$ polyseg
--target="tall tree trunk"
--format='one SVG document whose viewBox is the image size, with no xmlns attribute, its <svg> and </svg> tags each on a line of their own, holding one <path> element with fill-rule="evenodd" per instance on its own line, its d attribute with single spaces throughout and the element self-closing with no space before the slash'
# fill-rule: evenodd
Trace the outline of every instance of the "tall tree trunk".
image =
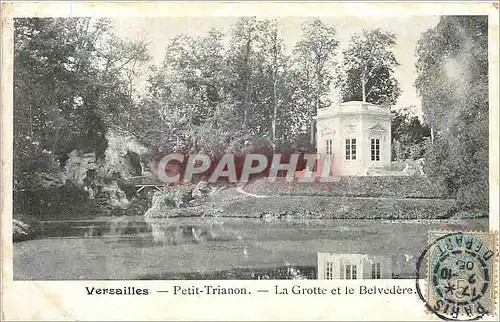
<svg viewBox="0 0 500 322">
<path fill-rule="evenodd" d="M 246 81 L 244 98 L 243 107 L 244 111 L 243 112 L 243 119 L 242 128 L 244 129 L 247 127 L 248 123 L 248 114 L 249 106 L 251 75 L 251 69 L 249 65 L 250 58 L 251 40 L 251 30 L 248 35 L 248 38 L 246 43 L 245 58 L 245 67 Z"/>
<path fill-rule="evenodd" d="M 316 58 L 315 75 L 315 82 L 316 80 L 315 88 L 316 86 L 314 101 L 314 106 L 311 111 L 309 116 L 310 126 L 310 143 L 316 152 L 315 139 L 315 125 L 313 117 L 320 107 L 320 93 L 321 89 L 322 77 L 321 58 L 317 56 Z"/>
<path fill-rule="evenodd" d="M 314 126 L 314 120 L 312 114 L 312 112 L 309 116 L 310 126 L 310 143 L 313 148 L 314 148 L 314 152 L 316 149 L 314 145 L 315 143 Z"/>
<path fill-rule="evenodd" d="M 364 71 L 362 73 L 361 85 L 362 87 L 362 102 L 365 103 L 366 101 L 366 79 L 367 67 L 365 64 Z"/>
<path fill-rule="evenodd" d="M 278 59 L 277 54 L 278 56 L 277 41 L 277 31 L 275 27 L 273 30 L 273 72 L 272 70 L 273 76 L 273 107 L 272 130 L 272 137 L 273 151 L 276 151 L 276 132 L 277 112 L 278 105 L 277 100 L 277 83 Z"/>
<path fill-rule="evenodd" d="M 248 108 L 246 104 L 244 106 L 243 118 L 242 129 L 246 129 L 248 121 Z"/>
<path fill-rule="evenodd" d="M 60 126 L 57 126 L 56 132 L 52 148 L 52 151 L 53 155 L 56 155 L 56 150 L 58 146 L 59 135 L 60 131 Z"/>
<path fill-rule="evenodd" d="M 310 112 L 309 118 L 310 124 L 310 143 L 313 147 L 315 143 L 315 123 L 314 118 L 313 120 L 315 110 L 317 111 L 319 108 L 319 100 L 318 93 L 316 93 L 315 103 L 313 108 Z"/>
<path fill-rule="evenodd" d="M 275 101 L 273 110 L 272 129 L 272 137 L 273 147 L 273 151 L 276 151 L 276 135 L 277 109 L 277 105 Z M 276 95 L 276 89 L 274 90 L 275 94 L 273 95 Z"/>
<path fill-rule="evenodd" d="M 33 141 L 33 125 L 32 116 L 32 112 L 31 101 L 29 104 L 29 112 L 30 128 L 30 133 L 29 137 L 30 139 L 30 143 L 34 142 Z"/>
</svg>

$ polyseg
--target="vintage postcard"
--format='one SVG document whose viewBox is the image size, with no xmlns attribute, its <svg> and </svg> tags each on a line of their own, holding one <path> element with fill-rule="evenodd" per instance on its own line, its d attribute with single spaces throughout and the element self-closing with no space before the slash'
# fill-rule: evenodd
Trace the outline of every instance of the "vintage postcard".
<svg viewBox="0 0 500 322">
<path fill-rule="evenodd" d="M 498 320 L 498 272 L 499 16 L 498 1 L 468 2 L 228 2 L 2 2 L 2 218 L 2 320 L 21 320 L 457 320 Z"/>
</svg>

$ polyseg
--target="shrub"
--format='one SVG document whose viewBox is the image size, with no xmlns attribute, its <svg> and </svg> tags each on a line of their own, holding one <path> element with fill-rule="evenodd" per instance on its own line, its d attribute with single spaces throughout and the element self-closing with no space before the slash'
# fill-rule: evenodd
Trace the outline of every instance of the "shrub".
<svg viewBox="0 0 500 322">
<path fill-rule="evenodd" d="M 37 237 L 41 232 L 41 227 L 39 221 L 29 216 L 15 214 L 12 222 L 13 226 L 13 242 L 17 242 L 32 239 Z"/>
<path fill-rule="evenodd" d="M 14 213 L 26 214 L 39 220 L 43 220 L 65 218 L 83 218 L 95 215 L 98 206 L 88 197 L 88 193 L 82 189 L 72 184 L 68 183 L 60 187 L 52 187 L 43 189 L 31 190 L 14 190 L 13 194 L 14 204 Z"/>
<path fill-rule="evenodd" d="M 462 186 L 458 188 L 457 195 L 457 201 L 461 209 L 468 210 L 476 210 L 478 211 L 483 210 L 487 210 L 487 207 L 484 206 L 489 204 L 489 192 L 488 185 L 483 183 L 485 181 L 476 181 Z"/>
<path fill-rule="evenodd" d="M 181 208 L 164 209 L 160 211 L 158 208 L 151 207 L 145 214 L 146 218 L 151 219 L 162 218 L 185 217 L 222 217 L 225 215 L 221 207 L 210 206 L 197 206 Z"/>
<path fill-rule="evenodd" d="M 476 209 L 481 211 L 489 209 L 489 172 L 487 135 L 486 140 L 480 136 L 467 137 L 470 135 L 465 131 L 461 135 L 467 134 L 466 138 L 460 140 L 457 134 L 438 135 L 432 144 L 428 142 L 426 153 L 424 171 L 428 177 L 438 182 L 442 182 L 445 186 L 451 196 L 457 199 L 462 209 Z M 472 131 L 475 127 L 469 126 L 465 128 Z"/>
<path fill-rule="evenodd" d="M 121 178 L 116 179 L 118 186 L 125 194 L 127 198 L 131 198 L 135 197 L 137 193 L 137 189 L 133 183 L 128 182 L 128 181 Z"/>
<path fill-rule="evenodd" d="M 313 183 L 309 184 L 299 183 L 294 184 L 283 182 L 270 183 L 265 179 L 257 180 L 250 183 L 245 187 L 245 191 L 256 194 L 271 195 L 302 196 L 334 196 L 357 197 L 377 197 L 400 198 L 447 198 L 446 189 L 440 185 L 432 183 L 423 177 L 395 176 L 342 176 L 340 182 L 324 183 Z"/>
<path fill-rule="evenodd" d="M 164 189 L 155 193 L 153 197 L 152 204 L 151 208 L 146 212 L 145 216 L 154 218 L 157 217 L 163 217 L 163 213 L 169 209 L 180 208 L 186 206 L 188 202 L 193 199 L 192 194 L 193 187 L 176 187 Z"/>
<path fill-rule="evenodd" d="M 289 215 L 293 218 L 323 218 L 346 219 L 441 219 L 451 217 L 456 210 L 456 204 L 455 200 L 423 199 L 385 199 L 359 198 L 317 197 L 271 197 L 259 199 L 259 203 L 252 198 L 234 201 L 224 205 L 222 210 L 225 216 L 258 217 L 269 215 L 279 218 L 285 218 Z"/>
</svg>

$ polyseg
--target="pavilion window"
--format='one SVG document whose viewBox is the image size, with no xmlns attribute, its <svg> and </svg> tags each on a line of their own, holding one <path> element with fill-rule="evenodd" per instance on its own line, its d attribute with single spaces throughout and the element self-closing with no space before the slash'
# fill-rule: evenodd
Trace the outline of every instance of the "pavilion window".
<svg viewBox="0 0 500 322">
<path fill-rule="evenodd" d="M 346 160 L 356 160 L 356 139 L 346 139 L 345 142 L 345 147 L 346 151 L 345 156 Z"/>
<path fill-rule="evenodd" d="M 333 140 L 329 139 L 331 140 L 326 140 L 326 154 L 331 155 L 333 154 Z"/>
<path fill-rule="evenodd" d="M 380 279 L 381 277 L 381 267 L 380 263 L 372 263 L 372 279 Z"/>
<path fill-rule="evenodd" d="M 357 274 L 357 265 L 347 264 L 344 266 L 345 272 L 345 279 L 358 279 Z"/>
<path fill-rule="evenodd" d="M 326 260 L 325 277 L 328 280 L 332 280 L 333 278 L 333 262 L 327 261 Z"/>
<path fill-rule="evenodd" d="M 371 160 L 374 161 L 380 161 L 380 139 L 373 139 L 372 137 L 371 142 Z"/>
</svg>

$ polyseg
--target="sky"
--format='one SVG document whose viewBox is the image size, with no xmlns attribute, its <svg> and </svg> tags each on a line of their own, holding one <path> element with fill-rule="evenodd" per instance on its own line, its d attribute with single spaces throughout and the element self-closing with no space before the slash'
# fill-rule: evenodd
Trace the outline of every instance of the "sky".
<svg viewBox="0 0 500 322">
<path fill-rule="evenodd" d="M 412 110 L 416 115 L 421 116 L 421 104 L 414 85 L 416 74 L 415 64 L 416 60 L 414 53 L 415 47 L 422 33 L 438 24 L 439 16 L 425 16 L 386 17 L 354 16 L 348 17 L 344 16 L 320 17 L 323 22 L 335 28 L 337 32 L 337 38 L 340 43 L 340 50 L 346 48 L 352 35 L 365 29 L 378 28 L 393 32 L 397 35 L 397 44 L 393 50 L 400 65 L 395 71 L 395 77 L 399 82 L 402 93 L 395 107 L 397 109 L 413 105 L 417 108 Z M 165 48 L 171 39 L 181 34 L 188 36 L 204 36 L 212 28 L 218 29 L 227 34 L 233 24 L 237 21 L 238 17 L 177 18 L 169 17 L 153 18 L 127 18 L 114 20 L 116 35 L 127 39 L 147 41 L 153 64 L 160 65 L 165 55 Z M 301 23 L 315 18 L 313 17 L 284 17 L 279 20 L 280 32 L 285 44 L 285 51 L 290 52 L 293 48 L 295 43 L 302 38 Z"/>
</svg>

